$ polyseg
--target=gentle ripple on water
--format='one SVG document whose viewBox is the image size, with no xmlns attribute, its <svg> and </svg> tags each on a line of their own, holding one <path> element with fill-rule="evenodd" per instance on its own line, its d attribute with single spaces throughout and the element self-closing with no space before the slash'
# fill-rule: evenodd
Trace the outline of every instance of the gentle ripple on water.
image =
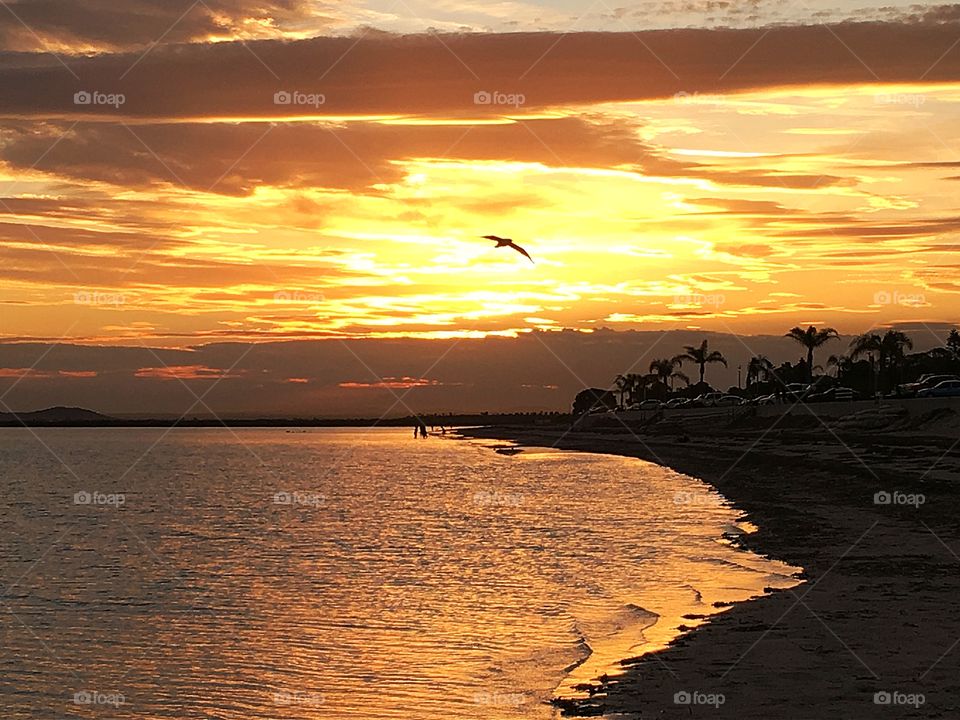
<svg viewBox="0 0 960 720">
<path fill-rule="evenodd" d="M 556 717 L 547 699 L 606 671 L 618 659 L 660 646 L 675 636 L 683 614 L 712 612 L 712 602 L 750 598 L 766 586 L 792 586 L 791 567 L 736 549 L 721 540 L 737 516 L 706 484 L 649 463 L 629 458 L 543 451 L 505 457 L 476 442 L 411 438 L 406 430 L 318 430 L 300 434 L 276 430 L 51 429 L 0 430 L 0 703 L 5 718 L 109 717 L 242 719 L 301 718 L 449 720 L 453 718 L 534 719 Z M 77 504 L 75 494 L 86 492 L 112 504 Z"/>
</svg>

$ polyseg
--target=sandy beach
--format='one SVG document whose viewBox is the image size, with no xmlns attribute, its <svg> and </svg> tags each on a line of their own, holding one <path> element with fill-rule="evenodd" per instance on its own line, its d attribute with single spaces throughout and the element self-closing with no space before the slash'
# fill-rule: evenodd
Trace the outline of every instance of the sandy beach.
<svg viewBox="0 0 960 720">
<path fill-rule="evenodd" d="M 960 499 L 960 455 L 949 432 L 937 437 L 902 434 L 835 434 L 820 430 L 715 432 L 694 436 L 662 437 L 622 432 L 565 432 L 561 430 L 480 428 L 466 434 L 528 445 L 627 455 L 654 461 L 711 483 L 759 529 L 742 540 L 751 550 L 804 568 L 802 585 L 733 606 L 677 640 L 667 650 L 623 661 L 624 674 L 595 683 L 581 700 L 562 702 L 563 714 L 577 716 L 760 718 L 817 718 L 957 717 L 960 712 L 960 615 L 954 606 L 960 593 L 960 567 L 957 506 Z"/>
</svg>

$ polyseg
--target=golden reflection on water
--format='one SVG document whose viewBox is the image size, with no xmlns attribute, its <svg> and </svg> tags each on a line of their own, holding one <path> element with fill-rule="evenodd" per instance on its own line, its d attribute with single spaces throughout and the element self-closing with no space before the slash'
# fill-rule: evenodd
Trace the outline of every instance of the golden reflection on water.
<svg viewBox="0 0 960 720">
<path fill-rule="evenodd" d="M 51 455 L 35 452 L 19 431 L 0 431 L 0 475 L 3 479 L 0 578 L 23 578 L 4 598 L 13 613 L 0 618 L 0 638 L 7 649 L 2 690 L 6 717 L 88 717 L 106 710 L 116 717 L 314 718 L 529 719 L 556 717 L 548 699 L 610 670 L 617 660 L 666 645 L 688 615 L 714 613 L 713 602 L 751 598 L 766 586 L 791 587 L 795 569 L 737 549 L 722 539 L 735 530 L 736 514 L 701 482 L 641 461 L 608 456 L 529 451 L 509 458 L 475 442 L 411 439 L 405 430 L 236 431 L 178 430 L 163 438 L 131 472 L 123 474 L 163 433 L 158 430 L 48 430 L 42 437 L 74 470 L 68 474 Z M 86 486 L 98 492 L 124 495 L 123 506 L 74 504 L 71 498 Z M 105 707 L 99 700 L 121 695 L 125 702 Z"/>
</svg>

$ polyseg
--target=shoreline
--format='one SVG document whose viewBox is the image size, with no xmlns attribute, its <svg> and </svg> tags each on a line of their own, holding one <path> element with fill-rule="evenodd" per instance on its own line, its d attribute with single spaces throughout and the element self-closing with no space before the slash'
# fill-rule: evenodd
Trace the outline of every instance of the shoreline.
<svg viewBox="0 0 960 720">
<path fill-rule="evenodd" d="M 556 701 L 565 716 L 691 717 L 823 720 L 839 717 L 951 717 L 960 709 L 960 681 L 955 676 L 960 657 L 960 617 L 952 608 L 960 594 L 960 458 L 950 438 L 935 439 L 922 448 L 905 436 L 825 436 L 810 432 L 779 433 L 771 439 L 757 433 L 714 434 L 688 438 L 665 438 L 618 433 L 549 431 L 544 429 L 491 427 L 460 430 L 465 437 L 515 442 L 524 445 L 639 457 L 701 479 L 717 489 L 758 530 L 741 538 L 740 544 L 751 551 L 804 569 L 801 585 L 733 605 L 672 642 L 668 648 L 621 661 L 624 674 L 593 683 L 583 699 Z M 878 491 L 891 494 L 891 504 L 875 504 Z"/>
</svg>

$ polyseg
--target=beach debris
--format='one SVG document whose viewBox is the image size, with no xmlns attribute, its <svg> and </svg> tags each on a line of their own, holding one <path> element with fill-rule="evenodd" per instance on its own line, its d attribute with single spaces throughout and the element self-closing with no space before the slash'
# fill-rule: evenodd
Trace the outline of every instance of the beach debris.
<svg viewBox="0 0 960 720">
<path fill-rule="evenodd" d="M 585 717 L 586 716 L 599 716 L 604 714 L 604 706 L 591 699 L 563 698 L 553 698 L 550 703 L 560 709 L 562 715 L 567 716 Z"/>
</svg>

